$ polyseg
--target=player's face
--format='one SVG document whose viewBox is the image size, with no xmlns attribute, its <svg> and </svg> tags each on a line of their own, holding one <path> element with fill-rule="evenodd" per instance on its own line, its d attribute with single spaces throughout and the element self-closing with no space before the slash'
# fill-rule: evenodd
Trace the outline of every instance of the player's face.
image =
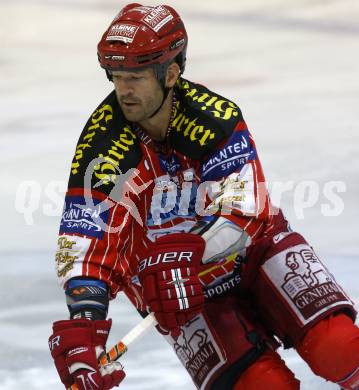
<svg viewBox="0 0 359 390">
<path fill-rule="evenodd" d="M 137 71 L 117 71 L 112 73 L 116 94 L 120 106 L 127 120 L 134 122 L 140 122 L 148 119 L 159 106 L 161 103 L 163 96 L 163 92 L 152 68 L 148 68 Z"/>
</svg>

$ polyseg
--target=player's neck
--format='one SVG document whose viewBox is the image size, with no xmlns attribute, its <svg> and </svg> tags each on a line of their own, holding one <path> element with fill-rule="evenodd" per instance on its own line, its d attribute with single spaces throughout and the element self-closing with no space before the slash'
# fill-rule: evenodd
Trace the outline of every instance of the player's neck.
<svg viewBox="0 0 359 390">
<path fill-rule="evenodd" d="M 170 119 L 171 119 L 172 109 L 173 89 L 171 89 L 166 99 L 158 113 L 154 117 L 144 120 L 139 123 L 142 129 L 153 139 L 157 141 L 162 141 L 165 139 Z"/>
</svg>

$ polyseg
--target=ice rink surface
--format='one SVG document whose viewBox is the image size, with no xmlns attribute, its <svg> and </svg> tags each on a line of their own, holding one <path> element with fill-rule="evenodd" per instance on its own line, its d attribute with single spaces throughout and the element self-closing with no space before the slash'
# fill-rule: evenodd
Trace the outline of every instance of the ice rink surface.
<svg viewBox="0 0 359 390">
<path fill-rule="evenodd" d="M 175 6 L 184 19 L 190 38 L 186 78 L 202 83 L 239 104 L 256 142 L 269 185 L 280 182 L 290 188 L 282 197 L 280 203 L 292 225 L 307 238 L 355 302 L 359 302 L 359 236 L 358 232 L 359 158 L 359 2 L 355 0 L 250 0 L 203 1 L 173 0 L 166 3 Z M 47 340 L 53 320 L 66 318 L 67 313 L 62 292 L 56 282 L 53 259 L 64 191 L 74 148 L 83 125 L 94 108 L 112 88 L 97 63 L 96 45 L 102 33 L 124 2 L 110 0 L 0 0 L 0 101 L 1 225 L 0 276 L 0 390 L 62 389 L 48 352 Z M 164 340 L 152 330 L 149 335 L 133 346 L 123 360 L 128 377 L 120 388 L 124 390 L 166 389 L 189 390 L 193 388 L 189 378 Z M 110 314 L 114 321 L 110 344 L 117 340 L 139 321 L 138 315 L 121 296 L 112 304 Z M 304 390 L 333 389 L 338 387 L 315 377 L 293 351 L 284 351 L 283 355 L 300 380 Z M 341 201 L 336 209 L 325 185 L 333 182 Z"/>
</svg>

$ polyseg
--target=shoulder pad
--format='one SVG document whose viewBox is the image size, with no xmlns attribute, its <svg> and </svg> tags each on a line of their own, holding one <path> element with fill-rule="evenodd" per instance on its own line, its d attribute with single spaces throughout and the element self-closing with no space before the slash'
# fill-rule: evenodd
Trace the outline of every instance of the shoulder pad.
<svg viewBox="0 0 359 390">
<path fill-rule="evenodd" d="M 72 163 L 69 183 L 69 187 L 82 187 L 86 188 L 90 187 L 103 192 L 109 194 L 115 183 L 117 176 L 125 173 L 131 168 L 135 168 L 141 160 L 142 153 L 139 144 L 138 138 L 126 121 L 119 107 L 114 90 L 96 109 L 90 117 L 85 126 L 80 136 Z"/>
<path fill-rule="evenodd" d="M 194 159 L 199 159 L 210 152 L 222 141 L 231 135 L 238 122 L 243 120 L 241 111 L 237 105 L 231 101 L 209 90 L 205 87 L 180 78 L 176 85 L 175 92 L 177 95 L 177 103 L 174 116 L 172 123 L 172 130 L 170 134 L 170 141 L 174 148 L 183 154 Z"/>
</svg>

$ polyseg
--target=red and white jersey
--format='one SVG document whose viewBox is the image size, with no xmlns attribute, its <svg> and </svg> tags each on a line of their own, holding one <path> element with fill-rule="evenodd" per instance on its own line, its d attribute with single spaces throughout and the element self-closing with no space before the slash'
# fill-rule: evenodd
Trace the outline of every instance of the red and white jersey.
<svg viewBox="0 0 359 390">
<path fill-rule="evenodd" d="M 175 88 L 174 110 L 167 139 L 161 144 L 154 142 L 135 125 L 126 121 L 120 109 L 114 91 L 102 102 L 88 120 L 78 142 L 73 160 L 61 223 L 56 257 L 57 273 L 62 286 L 71 278 L 81 276 L 96 278 L 104 281 L 109 285 L 112 297 L 122 290 L 139 310 L 145 310 L 141 288 L 137 275 L 140 253 L 145 253 L 149 241 L 154 242 L 158 236 L 175 232 L 187 232 L 193 228 L 209 225 L 220 216 L 243 231 L 247 237 L 245 250 L 256 244 L 257 239 L 275 225 L 276 216 L 272 215 L 264 177 L 255 145 L 237 105 L 204 87 L 181 78 Z M 200 276 L 208 297 L 238 285 L 240 278 L 234 274 L 239 253 L 227 253 L 225 257 L 202 265 Z"/>
</svg>

